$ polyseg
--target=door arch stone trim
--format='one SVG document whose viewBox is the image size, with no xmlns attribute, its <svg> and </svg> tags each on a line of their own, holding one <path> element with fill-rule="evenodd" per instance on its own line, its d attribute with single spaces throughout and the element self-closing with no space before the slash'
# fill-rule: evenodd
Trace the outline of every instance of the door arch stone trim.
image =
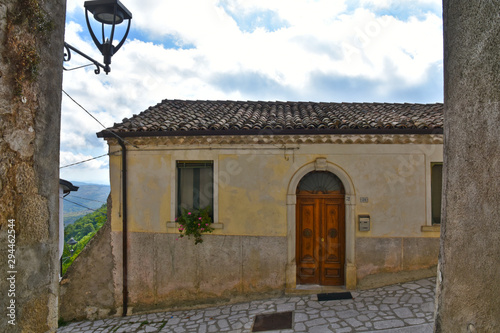
<svg viewBox="0 0 500 333">
<path fill-rule="evenodd" d="M 286 275 L 285 280 L 287 289 L 296 289 L 296 283 L 296 193 L 296 189 L 301 179 L 310 172 L 315 171 L 327 171 L 333 173 L 342 181 L 345 192 L 345 242 L 346 246 L 345 251 L 345 284 L 347 289 L 354 289 L 356 286 L 355 244 L 355 234 L 356 230 L 355 215 L 356 197 L 354 185 L 351 178 L 345 170 L 339 166 L 329 161 L 325 158 L 318 158 L 314 161 L 306 164 L 297 170 L 292 177 L 289 183 L 287 191 L 287 256 Z"/>
</svg>

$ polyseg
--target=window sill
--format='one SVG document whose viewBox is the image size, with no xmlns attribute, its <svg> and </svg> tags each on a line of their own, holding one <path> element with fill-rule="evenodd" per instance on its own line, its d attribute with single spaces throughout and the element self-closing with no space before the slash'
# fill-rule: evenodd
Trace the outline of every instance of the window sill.
<svg viewBox="0 0 500 333">
<path fill-rule="evenodd" d="M 167 222 L 166 225 L 167 228 L 179 228 L 179 224 L 176 222 Z M 223 229 L 223 223 L 212 223 L 211 226 L 212 228 L 217 229 Z"/>
<path fill-rule="evenodd" d="M 441 225 L 434 225 L 430 226 L 428 225 L 424 225 L 426 226 L 421 226 L 421 232 L 440 232 L 441 227 L 439 226 Z"/>
</svg>

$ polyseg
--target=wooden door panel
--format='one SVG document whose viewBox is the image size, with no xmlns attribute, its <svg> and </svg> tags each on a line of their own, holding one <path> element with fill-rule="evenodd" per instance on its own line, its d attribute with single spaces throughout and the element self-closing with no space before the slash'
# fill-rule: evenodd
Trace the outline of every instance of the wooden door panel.
<svg viewBox="0 0 500 333">
<path fill-rule="evenodd" d="M 323 208 L 324 210 L 322 232 L 322 237 L 324 237 L 323 252 L 323 259 L 320 266 L 321 268 L 321 284 L 326 285 L 343 285 L 343 279 L 344 262 L 343 258 L 344 244 L 343 240 L 344 236 L 343 219 L 343 202 L 339 199 L 324 199 L 324 203 Z"/>
<path fill-rule="evenodd" d="M 304 284 L 340 285 L 344 285 L 344 251 L 345 247 L 344 240 L 345 239 L 344 200 L 343 196 L 307 195 L 298 195 L 297 198 L 296 260 L 297 264 L 297 284 Z"/>
<path fill-rule="evenodd" d="M 324 259 L 326 263 L 338 263 L 340 259 L 340 256 L 339 252 L 340 248 L 338 231 L 339 227 L 338 224 L 339 213 L 339 209 L 338 204 L 326 203 L 324 207 L 325 212 L 324 217 L 324 225 L 323 229 L 324 241 L 325 242 L 324 247 L 325 258 Z"/>
<path fill-rule="evenodd" d="M 298 279 L 303 283 L 318 283 L 319 276 L 318 247 L 316 235 L 319 233 L 317 224 L 318 216 L 318 206 L 316 200 L 305 200 L 300 202 L 297 206 L 297 250 L 296 261 L 297 259 L 297 271 Z"/>
</svg>

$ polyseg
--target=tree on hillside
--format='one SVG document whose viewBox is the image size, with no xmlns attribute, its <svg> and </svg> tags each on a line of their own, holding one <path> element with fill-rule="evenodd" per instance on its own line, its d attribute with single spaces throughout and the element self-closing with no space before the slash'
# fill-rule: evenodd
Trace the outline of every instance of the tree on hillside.
<svg viewBox="0 0 500 333">
<path fill-rule="evenodd" d="M 64 275 L 69 267 L 80 253 L 89 241 L 104 224 L 107 218 L 107 206 L 105 203 L 103 206 L 94 212 L 86 215 L 65 228 L 65 240 L 63 256 L 63 263 L 62 274 Z M 67 241 L 72 238 L 78 243 L 73 246 L 72 251 Z"/>
</svg>

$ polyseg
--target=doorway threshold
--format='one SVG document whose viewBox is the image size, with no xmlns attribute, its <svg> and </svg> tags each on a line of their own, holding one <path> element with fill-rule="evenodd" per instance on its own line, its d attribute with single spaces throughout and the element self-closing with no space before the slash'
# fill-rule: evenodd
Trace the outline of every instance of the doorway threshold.
<svg viewBox="0 0 500 333">
<path fill-rule="evenodd" d="M 308 284 L 309 285 L 296 285 L 296 288 L 285 289 L 285 294 L 290 295 L 306 295 L 310 294 L 329 293 L 345 292 L 347 289 L 343 286 L 328 286 Z"/>
</svg>

